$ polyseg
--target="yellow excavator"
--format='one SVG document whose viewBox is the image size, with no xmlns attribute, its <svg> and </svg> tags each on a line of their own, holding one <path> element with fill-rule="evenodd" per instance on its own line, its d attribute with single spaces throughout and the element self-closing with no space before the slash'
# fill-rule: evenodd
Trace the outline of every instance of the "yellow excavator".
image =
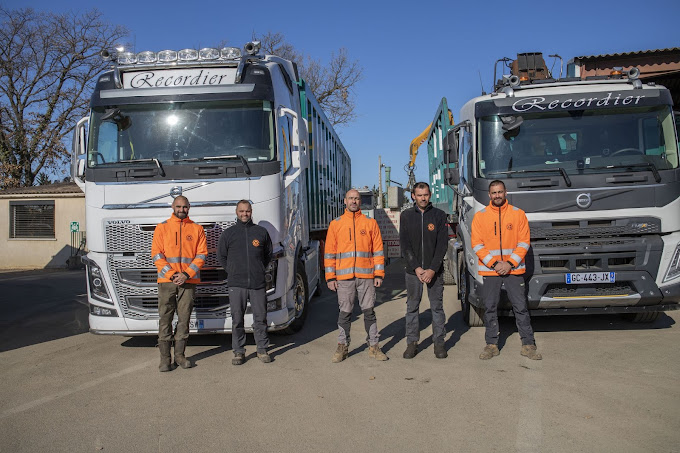
<svg viewBox="0 0 680 453">
<path fill-rule="evenodd" d="M 408 174 L 408 182 L 405 191 L 411 192 L 416 182 L 414 173 L 415 169 L 415 163 L 419 147 L 428 139 L 432 126 L 431 122 L 420 134 L 411 141 L 410 148 L 410 159 L 405 169 Z M 448 114 L 450 126 L 454 126 L 453 114 L 449 109 Z"/>
</svg>

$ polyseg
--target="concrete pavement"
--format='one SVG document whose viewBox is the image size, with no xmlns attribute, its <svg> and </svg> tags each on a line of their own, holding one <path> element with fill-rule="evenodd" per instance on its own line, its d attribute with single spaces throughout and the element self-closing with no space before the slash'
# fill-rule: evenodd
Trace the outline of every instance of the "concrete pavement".
<svg viewBox="0 0 680 453">
<path fill-rule="evenodd" d="M 398 260 L 388 267 L 388 278 L 379 292 L 380 305 L 376 309 L 383 348 L 391 360 L 381 363 L 368 358 L 361 317 L 352 322 L 353 336 L 349 360 L 335 365 L 329 361 L 335 348 L 337 303 L 329 290 L 313 300 L 305 328 L 295 336 L 272 336 L 274 362 L 266 366 L 254 358 L 255 347 L 249 335 L 249 360 L 242 367 L 231 366 L 230 336 L 193 336 L 186 352 L 198 362 L 195 369 L 159 373 L 155 339 L 110 337 L 74 332 L 55 339 L 18 342 L 24 346 L 1 349 L 0 356 L 0 452 L 37 451 L 274 451 L 281 452 L 390 451 L 517 451 L 680 452 L 680 392 L 676 383 L 680 370 L 678 311 L 661 317 L 652 325 L 635 325 L 610 316 L 534 318 L 537 342 L 545 360 L 535 363 L 519 355 L 520 342 L 512 319 L 502 320 L 502 355 L 486 362 L 476 358 L 484 345 L 484 329 L 468 329 L 463 322 L 453 286 L 445 289 L 449 358 L 440 361 L 433 356 L 429 310 L 421 315 L 423 349 L 412 361 L 400 358 L 405 346 L 403 327 L 405 304 L 401 266 Z M 0 319 L 5 320 L 7 299 L 2 296 Z M 0 280 L 0 294 L 6 294 L 8 283 Z M 24 304 L 40 303 L 26 297 Z M 425 298 L 421 312 L 429 307 Z"/>
</svg>

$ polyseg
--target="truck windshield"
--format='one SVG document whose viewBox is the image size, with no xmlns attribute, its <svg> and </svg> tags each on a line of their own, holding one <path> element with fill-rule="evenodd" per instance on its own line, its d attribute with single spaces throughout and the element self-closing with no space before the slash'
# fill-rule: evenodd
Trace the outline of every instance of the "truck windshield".
<svg viewBox="0 0 680 453">
<path fill-rule="evenodd" d="M 138 161 L 156 159 L 166 165 L 194 164 L 198 161 L 227 156 L 241 156 L 249 162 L 263 162 L 275 159 L 272 106 L 268 101 L 241 101 L 235 102 L 176 103 L 113 106 L 109 108 L 97 108 L 92 111 L 90 136 L 88 147 L 88 164 L 89 168 L 119 163 L 128 165 Z"/>
<path fill-rule="evenodd" d="M 536 170 L 555 169 L 569 174 L 620 171 L 628 165 L 638 169 L 664 170 L 678 168 L 678 144 L 675 133 L 673 114 L 668 106 L 645 107 L 599 110 L 581 110 L 553 113 L 523 114 L 521 125 L 514 130 L 506 131 L 502 128 L 503 122 L 512 122 L 517 118 L 502 118 L 497 115 L 487 116 L 479 119 L 478 136 L 480 155 L 479 175 L 503 178 Z"/>
</svg>

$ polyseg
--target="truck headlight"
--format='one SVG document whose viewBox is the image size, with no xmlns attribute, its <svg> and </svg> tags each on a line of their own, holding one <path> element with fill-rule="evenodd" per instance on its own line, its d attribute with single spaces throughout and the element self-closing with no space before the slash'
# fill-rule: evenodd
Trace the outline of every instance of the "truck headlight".
<svg viewBox="0 0 680 453">
<path fill-rule="evenodd" d="M 113 302 L 107 290 L 102 271 L 100 267 L 91 260 L 87 260 L 87 270 L 90 296 L 103 302 L 113 305 Z"/>
<path fill-rule="evenodd" d="M 662 282 L 666 282 L 674 279 L 680 276 L 680 244 L 678 244 L 672 257 L 667 271 L 665 276 Z"/>
<path fill-rule="evenodd" d="M 91 314 L 96 316 L 113 317 L 117 317 L 117 312 L 115 309 L 97 306 L 95 305 L 90 305 L 90 312 Z"/>
<path fill-rule="evenodd" d="M 266 293 L 269 294 L 274 292 L 276 288 L 275 288 L 277 276 L 278 264 L 278 260 L 274 259 L 268 265 L 265 271 L 265 285 Z"/>
<path fill-rule="evenodd" d="M 272 300 L 267 302 L 267 312 L 271 312 L 280 310 L 281 308 L 281 298 L 276 298 L 278 299 Z"/>
</svg>

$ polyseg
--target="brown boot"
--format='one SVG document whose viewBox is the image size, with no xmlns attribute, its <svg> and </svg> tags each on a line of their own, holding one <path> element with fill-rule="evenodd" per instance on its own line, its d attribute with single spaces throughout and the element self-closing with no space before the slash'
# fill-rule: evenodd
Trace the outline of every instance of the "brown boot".
<svg viewBox="0 0 680 453">
<path fill-rule="evenodd" d="M 175 340 L 174 358 L 176 364 L 184 369 L 187 369 L 193 367 L 193 363 L 185 357 L 185 349 L 187 340 Z"/>
<path fill-rule="evenodd" d="M 159 341 L 160 358 L 159 372 L 166 372 L 171 371 L 171 352 L 170 354 L 171 346 L 171 341 Z"/>
<path fill-rule="evenodd" d="M 487 360 L 499 355 L 500 353 L 498 348 L 497 345 L 493 344 L 487 344 L 483 351 L 480 355 L 479 358 L 483 360 Z"/>
<path fill-rule="evenodd" d="M 541 354 L 537 352 L 537 347 L 534 345 L 522 345 L 521 350 L 521 355 L 526 357 L 532 360 L 542 360 L 542 356 Z"/>
<path fill-rule="evenodd" d="M 347 358 L 348 356 L 348 345 L 344 344 L 338 344 L 337 348 L 332 358 L 332 363 L 337 363 L 341 362 Z"/>
<path fill-rule="evenodd" d="M 376 343 L 375 345 L 369 346 L 368 353 L 370 358 L 374 358 L 379 361 L 384 361 L 388 360 L 388 358 L 381 350 L 379 344 Z"/>
</svg>

